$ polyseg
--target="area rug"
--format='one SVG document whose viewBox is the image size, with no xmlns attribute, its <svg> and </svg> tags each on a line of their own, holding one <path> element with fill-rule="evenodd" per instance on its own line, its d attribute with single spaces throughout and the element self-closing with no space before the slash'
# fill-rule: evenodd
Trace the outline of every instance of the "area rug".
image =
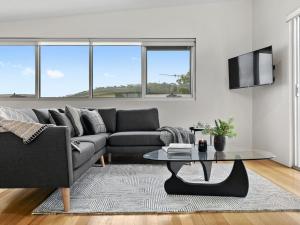
<svg viewBox="0 0 300 225">
<path fill-rule="evenodd" d="M 165 165 L 133 164 L 135 165 L 108 165 L 104 168 L 100 167 L 93 167 L 86 172 L 71 188 L 71 209 L 69 213 L 98 214 L 126 214 L 149 213 L 178 213 L 230 211 L 238 212 L 253 211 L 300 211 L 300 197 L 288 192 L 247 168 L 249 179 L 249 191 L 247 197 L 243 198 L 235 197 L 201 196 L 179 195 L 168 195 L 164 189 L 164 181 L 171 176 Z M 60 192 L 55 191 L 40 205 L 33 211 L 33 214 L 49 214 L 64 213 Z M 185 165 L 178 174 L 188 182 L 205 182 L 203 176 L 202 167 L 197 163 L 189 165 Z M 232 169 L 232 164 L 214 163 L 211 176 L 211 182 L 218 182 L 225 179 Z"/>
</svg>

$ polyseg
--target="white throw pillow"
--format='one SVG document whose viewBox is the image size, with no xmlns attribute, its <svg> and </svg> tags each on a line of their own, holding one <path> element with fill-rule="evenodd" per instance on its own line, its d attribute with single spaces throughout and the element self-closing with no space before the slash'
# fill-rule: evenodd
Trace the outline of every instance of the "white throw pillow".
<svg viewBox="0 0 300 225">
<path fill-rule="evenodd" d="M 84 130 L 81 121 L 81 110 L 78 108 L 77 108 L 67 105 L 65 108 L 65 112 L 68 117 L 70 120 L 74 128 L 75 132 L 75 136 L 82 136 L 84 132 Z"/>
<path fill-rule="evenodd" d="M 37 123 L 34 120 L 27 115 L 21 112 L 16 110 L 16 109 L 8 107 L 4 107 L 0 106 L 0 120 L 4 120 L 2 119 L 9 120 L 15 120 L 25 122 L 30 122 Z"/>
</svg>

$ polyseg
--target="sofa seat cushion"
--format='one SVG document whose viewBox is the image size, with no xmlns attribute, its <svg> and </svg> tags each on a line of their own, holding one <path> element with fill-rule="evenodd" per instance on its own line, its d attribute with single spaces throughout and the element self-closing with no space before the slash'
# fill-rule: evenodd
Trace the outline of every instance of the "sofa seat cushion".
<svg viewBox="0 0 300 225">
<path fill-rule="evenodd" d="M 72 152 L 73 168 L 75 169 L 79 167 L 86 162 L 91 159 L 95 152 L 94 144 L 89 142 L 82 142 L 79 144 L 80 152 L 77 150 L 72 150 Z"/>
<path fill-rule="evenodd" d="M 113 134 L 108 138 L 108 142 L 110 146 L 162 146 L 164 145 L 162 141 L 160 139 L 160 132 L 158 131 L 129 131 L 125 132 L 118 132 Z"/>
<path fill-rule="evenodd" d="M 107 137 L 110 135 L 106 133 L 99 133 L 101 134 L 89 135 L 88 135 L 77 137 L 72 138 L 72 140 L 76 140 L 80 142 L 88 142 L 94 144 L 95 150 L 95 152 L 97 152 L 105 146 L 106 144 Z"/>
</svg>

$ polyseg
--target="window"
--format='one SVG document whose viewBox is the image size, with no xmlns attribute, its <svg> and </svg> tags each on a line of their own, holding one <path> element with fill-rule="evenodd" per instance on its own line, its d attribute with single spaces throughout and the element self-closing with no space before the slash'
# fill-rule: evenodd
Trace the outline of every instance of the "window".
<svg viewBox="0 0 300 225">
<path fill-rule="evenodd" d="M 44 45 L 40 47 L 40 65 L 41 73 L 40 92 L 41 97 L 89 97 L 89 46 L 61 45 Z"/>
<path fill-rule="evenodd" d="M 14 97 L 59 98 L 63 97 L 82 98 L 166 98 L 191 98 L 195 96 L 195 39 L 89 39 L 85 38 L 79 39 L 0 39 L 0 97 Z"/>
<path fill-rule="evenodd" d="M 141 97 L 141 47 L 132 45 L 124 46 L 111 46 L 99 45 L 93 47 L 93 97 L 115 97 L 122 98 Z"/>
<path fill-rule="evenodd" d="M 191 52 L 189 47 L 147 47 L 147 74 L 146 95 L 167 95 L 167 97 L 174 97 L 184 95 L 191 95 Z"/>
<path fill-rule="evenodd" d="M 0 95 L 7 97 L 31 97 L 35 95 L 35 46 L 0 46 Z"/>
</svg>

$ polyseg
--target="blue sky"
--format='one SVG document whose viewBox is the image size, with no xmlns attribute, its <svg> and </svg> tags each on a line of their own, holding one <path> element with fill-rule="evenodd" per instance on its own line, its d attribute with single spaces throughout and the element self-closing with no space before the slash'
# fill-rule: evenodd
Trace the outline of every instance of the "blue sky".
<svg viewBox="0 0 300 225">
<path fill-rule="evenodd" d="M 131 84 L 136 84 L 141 83 L 141 46 L 95 46 L 93 50 L 93 63 L 94 67 L 93 76 L 93 84 L 94 88 L 104 86 L 115 86 Z"/>
<path fill-rule="evenodd" d="M 150 82 L 164 83 L 162 82 L 171 83 L 176 83 L 176 80 L 180 77 L 172 76 L 165 76 L 168 75 L 180 75 L 185 74 L 190 71 L 190 52 L 186 50 L 184 51 L 177 50 L 163 51 L 157 51 L 147 51 L 147 81 Z"/>
<path fill-rule="evenodd" d="M 41 46 L 41 97 L 58 97 L 88 90 L 89 84 L 89 46 Z M 94 67 L 93 76 L 94 88 L 98 87 L 115 86 L 141 83 L 141 46 L 95 46 L 93 52 Z M 34 94 L 35 76 L 34 70 L 35 66 L 34 46 L 0 46 L 0 94 L 14 93 L 29 94 Z M 178 78 L 170 76 L 164 76 L 160 74 L 186 74 L 189 70 L 189 64 L 190 58 L 189 51 L 148 51 L 147 54 L 148 63 L 147 67 L 148 77 L 148 82 L 160 82 L 175 83 Z"/>
<path fill-rule="evenodd" d="M 35 48 L 32 46 L 0 46 L 0 94 L 11 94 L 15 93 L 20 94 L 35 94 Z"/>
<path fill-rule="evenodd" d="M 41 59 L 41 97 L 59 97 L 85 91 L 89 89 L 89 46 L 42 46 L 40 51 Z"/>
</svg>

